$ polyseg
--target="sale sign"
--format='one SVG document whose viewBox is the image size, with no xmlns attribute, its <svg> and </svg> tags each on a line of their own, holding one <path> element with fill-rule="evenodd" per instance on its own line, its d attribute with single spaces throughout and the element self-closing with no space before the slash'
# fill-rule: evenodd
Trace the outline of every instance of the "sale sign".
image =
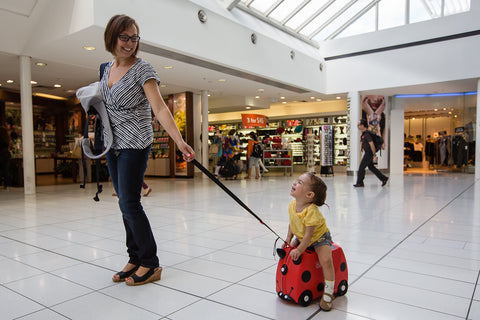
<svg viewBox="0 0 480 320">
<path fill-rule="evenodd" d="M 242 114 L 242 123 L 243 127 L 247 128 L 248 127 L 266 127 L 266 116 L 262 115 L 254 114 Z"/>
</svg>

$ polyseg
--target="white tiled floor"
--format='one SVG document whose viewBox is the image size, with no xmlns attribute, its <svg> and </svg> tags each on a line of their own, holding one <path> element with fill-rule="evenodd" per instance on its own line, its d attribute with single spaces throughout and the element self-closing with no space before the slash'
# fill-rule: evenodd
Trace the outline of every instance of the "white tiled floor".
<svg viewBox="0 0 480 320">
<path fill-rule="evenodd" d="M 322 208 L 335 241 L 343 247 L 349 267 L 349 289 L 346 295 L 335 300 L 334 309 L 328 313 L 319 310 L 318 300 L 305 308 L 282 300 L 275 293 L 275 274 L 278 257 L 273 257 L 275 236 L 204 175 L 190 179 L 151 179 L 147 182 L 155 190 L 143 202 L 156 236 L 159 257 L 164 270 L 161 281 L 136 288 L 111 282 L 111 276 L 126 263 L 123 226 L 116 198 L 111 196 L 111 186 L 105 182 L 100 202 L 94 202 L 95 184 L 89 185 L 85 191 L 76 185 L 41 186 L 35 196 L 24 196 L 23 189 L 15 188 L 0 192 L 0 293 L 1 319 L 173 319 L 350 319 L 480 319 L 480 287 L 478 283 L 480 264 L 480 181 L 474 181 L 474 174 L 450 174 L 409 175 L 391 178 L 387 187 L 382 188 L 374 176 L 367 175 L 365 189 L 353 189 L 354 178 L 343 175 L 323 178 L 329 187 L 327 201 L 330 208 Z M 252 180 L 223 181 L 226 185 L 274 230 L 284 238 L 288 225 L 287 205 L 291 201 L 289 190 L 294 177 L 269 174 L 260 181 Z"/>
</svg>

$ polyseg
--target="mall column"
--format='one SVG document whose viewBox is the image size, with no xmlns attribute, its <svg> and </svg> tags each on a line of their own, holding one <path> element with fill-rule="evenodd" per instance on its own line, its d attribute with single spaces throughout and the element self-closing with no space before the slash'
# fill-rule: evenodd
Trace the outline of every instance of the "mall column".
<svg viewBox="0 0 480 320">
<path fill-rule="evenodd" d="M 350 155 L 347 170 L 347 175 L 351 175 L 355 177 L 358 170 L 359 165 L 360 161 L 360 136 L 359 131 L 357 127 L 358 122 L 361 116 L 361 112 L 360 97 L 359 92 L 349 92 L 347 100 L 347 109 L 349 122 L 350 136 Z"/>
<path fill-rule="evenodd" d="M 476 118 L 476 133 L 475 144 L 476 142 L 475 149 L 475 178 L 476 180 L 480 179 L 480 148 L 479 144 L 480 140 L 480 91 L 480 79 L 478 80 L 477 81 L 477 97 Z"/>
<path fill-rule="evenodd" d="M 34 140 L 33 123 L 33 109 L 32 100 L 31 77 L 31 58 L 27 56 L 19 56 L 20 64 L 20 86 L 21 108 L 22 139 L 23 157 L 24 190 L 25 195 L 36 194 L 35 167 Z"/>
<path fill-rule="evenodd" d="M 208 168 L 209 164 L 208 159 L 209 155 L 208 134 L 208 91 L 206 90 L 202 90 L 201 93 L 201 100 L 202 120 L 201 133 L 203 138 L 202 139 L 202 165 L 207 168 Z"/>
</svg>

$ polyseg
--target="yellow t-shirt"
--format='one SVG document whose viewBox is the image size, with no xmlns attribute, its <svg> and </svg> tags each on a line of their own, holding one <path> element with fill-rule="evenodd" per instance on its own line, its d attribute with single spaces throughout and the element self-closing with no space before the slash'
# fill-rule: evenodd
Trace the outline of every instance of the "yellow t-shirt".
<svg viewBox="0 0 480 320">
<path fill-rule="evenodd" d="M 307 226 L 315 226 L 314 235 L 313 233 L 312 239 L 308 245 L 310 245 L 316 241 L 321 238 L 322 235 L 329 231 L 329 230 L 326 224 L 326 220 L 323 215 L 315 204 L 312 204 L 306 208 L 301 212 L 297 213 L 295 209 L 296 204 L 296 200 L 293 200 L 289 206 L 289 218 L 291 231 L 301 242 L 305 234 L 305 230 Z"/>
</svg>

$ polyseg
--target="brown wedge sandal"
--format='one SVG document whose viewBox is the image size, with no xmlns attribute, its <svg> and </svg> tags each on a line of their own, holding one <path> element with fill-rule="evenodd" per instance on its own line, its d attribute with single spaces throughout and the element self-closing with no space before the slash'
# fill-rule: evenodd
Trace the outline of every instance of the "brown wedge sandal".
<svg viewBox="0 0 480 320">
<path fill-rule="evenodd" d="M 139 267 L 139 265 L 135 265 L 132 269 L 129 270 L 124 272 L 124 271 L 117 272 L 112 278 L 112 281 L 115 282 L 122 282 L 136 272 Z"/>
<path fill-rule="evenodd" d="M 154 268 L 150 268 L 149 271 L 142 276 L 138 276 L 135 274 L 132 275 L 125 280 L 125 283 L 130 286 L 136 286 L 145 284 L 151 282 L 157 281 L 161 279 L 162 267 L 158 267 Z M 128 279 L 133 279 L 131 280 L 126 280 Z"/>
</svg>

